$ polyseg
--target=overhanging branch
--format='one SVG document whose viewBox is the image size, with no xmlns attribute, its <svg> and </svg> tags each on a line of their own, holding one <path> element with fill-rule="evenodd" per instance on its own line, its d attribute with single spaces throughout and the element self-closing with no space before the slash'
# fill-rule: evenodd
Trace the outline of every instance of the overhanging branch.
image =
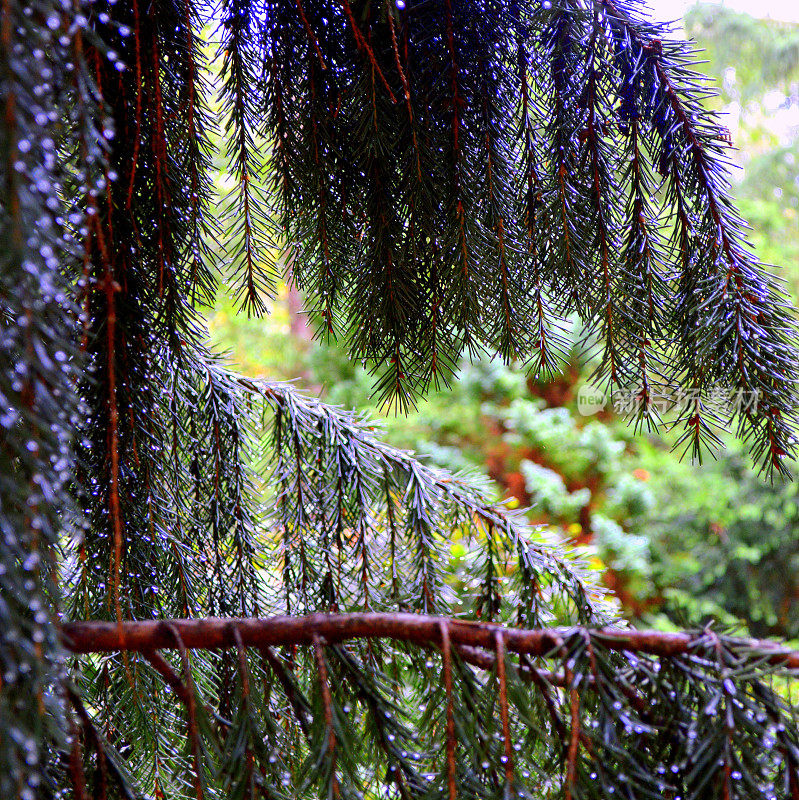
<svg viewBox="0 0 799 800">
<path fill-rule="evenodd" d="M 397 613 L 351 613 L 347 614 L 315 614 L 297 617 L 283 616 L 264 618 L 213 618 L 131 621 L 121 623 L 94 621 L 69 622 L 62 625 L 62 636 L 65 646 L 74 653 L 129 651 L 145 652 L 179 647 L 173 632 L 178 632 L 184 646 L 189 649 L 221 649 L 237 646 L 237 636 L 245 647 L 312 644 L 317 636 L 332 644 L 357 639 L 384 638 L 424 645 L 440 644 L 443 623 L 454 646 L 494 650 L 497 632 L 501 633 L 506 649 L 511 652 L 536 656 L 545 656 L 558 650 L 566 639 L 582 628 L 551 628 L 526 630 L 491 624 L 424 615 Z M 614 628 L 584 629 L 586 634 L 610 650 L 645 654 L 668 658 L 688 654 L 700 647 L 709 634 L 702 631 L 668 632 Z M 773 665 L 799 670 L 799 651 L 787 650 L 770 641 L 739 638 L 728 641 Z"/>
</svg>

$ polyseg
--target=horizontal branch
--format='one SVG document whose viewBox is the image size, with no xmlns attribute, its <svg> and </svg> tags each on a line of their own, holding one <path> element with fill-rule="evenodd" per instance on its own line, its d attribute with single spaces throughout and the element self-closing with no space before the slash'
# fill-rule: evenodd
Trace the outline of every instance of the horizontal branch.
<svg viewBox="0 0 799 800">
<path fill-rule="evenodd" d="M 566 639 L 581 631 L 610 650 L 641 653 L 668 658 L 688 654 L 707 643 L 707 634 L 700 632 L 666 632 L 611 628 L 598 629 L 556 628 L 528 630 L 509 628 L 494 624 L 404 613 L 320 614 L 297 617 L 283 616 L 264 618 L 209 618 L 115 622 L 84 621 L 65 623 L 62 627 L 62 636 L 65 646 L 74 653 L 129 651 L 148 651 L 178 647 L 173 632 L 178 632 L 185 647 L 191 649 L 217 649 L 235 647 L 237 633 L 242 644 L 248 647 L 311 644 L 317 636 L 332 644 L 355 639 L 385 638 L 422 645 L 440 644 L 442 623 L 446 625 L 451 643 L 458 647 L 482 648 L 494 651 L 496 631 L 501 631 L 507 651 L 536 656 L 544 656 L 558 650 Z M 740 638 L 729 640 L 770 664 L 799 670 L 799 652 L 786 649 L 773 642 Z"/>
</svg>

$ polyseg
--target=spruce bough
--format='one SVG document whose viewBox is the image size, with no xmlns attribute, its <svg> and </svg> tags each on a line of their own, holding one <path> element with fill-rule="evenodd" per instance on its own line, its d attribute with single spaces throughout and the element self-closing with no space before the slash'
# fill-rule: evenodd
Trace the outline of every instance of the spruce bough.
<svg viewBox="0 0 799 800">
<path fill-rule="evenodd" d="M 415 0 L 403 2 L 223 0 L 211 8 L 198 0 L 5 0 L 0 7 L 0 426 L 0 795 L 4 797 L 303 798 L 799 798 L 799 727 L 789 698 L 798 656 L 774 644 L 729 637 L 710 628 L 678 634 L 624 631 L 610 603 L 573 556 L 541 541 L 520 515 L 490 501 L 482 488 L 385 445 L 368 421 L 277 384 L 233 374 L 206 346 L 201 312 L 218 290 L 221 263 L 245 313 L 265 314 L 285 262 L 308 297 L 320 329 L 373 366 L 378 397 L 403 409 L 432 386 L 449 382 L 461 357 L 487 350 L 542 374 L 558 368 L 566 320 L 576 315 L 595 338 L 600 381 L 638 397 L 642 424 L 656 422 L 651 399 L 663 387 L 683 387 L 694 397 L 675 422 L 693 455 L 717 443 L 717 427 L 734 423 L 766 473 L 779 473 L 796 451 L 796 318 L 777 281 L 756 262 L 727 189 L 724 131 L 701 104 L 708 89 L 692 68 L 692 49 L 641 17 L 630 0 Z M 465 546 L 471 571 L 463 588 L 450 582 L 447 543 L 455 535 Z M 758 401 L 721 420 L 710 401 L 718 390 L 756 394 Z M 221 139 L 233 185 L 227 198 L 213 194 L 213 142 Z"/>
</svg>

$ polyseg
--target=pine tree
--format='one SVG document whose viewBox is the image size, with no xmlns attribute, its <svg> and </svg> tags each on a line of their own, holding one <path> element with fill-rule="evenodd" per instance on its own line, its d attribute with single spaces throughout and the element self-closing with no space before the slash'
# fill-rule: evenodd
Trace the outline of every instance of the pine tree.
<svg viewBox="0 0 799 800">
<path fill-rule="evenodd" d="M 368 420 L 303 396 L 289 386 L 238 377 L 206 348 L 202 312 L 218 290 L 217 242 L 243 312 L 264 314 L 289 252 L 293 277 L 309 298 L 320 328 L 373 366 L 377 396 L 403 410 L 429 388 L 450 381 L 460 358 L 487 350 L 542 374 L 557 367 L 565 320 L 575 314 L 596 337 L 601 382 L 639 397 L 639 424 L 655 423 L 651 394 L 660 386 L 684 386 L 694 398 L 678 421 L 685 447 L 695 455 L 716 442 L 716 428 L 735 423 L 766 472 L 779 473 L 796 450 L 796 320 L 778 282 L 756 261 L 728 193 L 722 129 L 701 103 L 707 92 L 690 47 L 639 16 L 633 0 L 387 0 L 222 0 L 211 9 L 200 0 L 5 0 L 0 7 L 0 241 L 0 529 L 0 795 L 4 798 L 510 798 L 799 798 L 799 726 L 789 696 L 799 657 L 777 644 L 731 638 L 712 629 L 666 634 L 626 629 L 575 557 L 543 543 L 518 515 L 490 501 L 485 489 L 385 445 Z M 218 212 L 211 179 L 215 137 L 220 137 L 236 184 Z M 445 545 L 456 534 L 466 545 L 471 572 L 465 590 L 453 591 Z M 758 401 L 721 420 L 708 400 L 718 391 L 756 393 Z"/>
</svg>

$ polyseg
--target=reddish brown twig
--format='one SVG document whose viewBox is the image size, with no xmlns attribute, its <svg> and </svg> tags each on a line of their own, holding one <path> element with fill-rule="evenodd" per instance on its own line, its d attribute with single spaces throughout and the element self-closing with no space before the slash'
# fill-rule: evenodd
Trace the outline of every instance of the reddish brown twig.
<svg viewBox="0 0 799 800">
<path fill-rule="evenodd" d="M 249 704 L 250 692 L 250 687 L 249 670 L 247 662 L 247 652 L 238 630 L 234 630 L 234 637 L 236 641 L 242 690 L 242 698 L 245 706 Z M 253 778 L 255 767 L 255 760 L 251 745 L 248 737 L 245 754 L 246 760 L 247 782 L 251 788 L 253 784 Z"/>
<path fill-rule="evenodd" d="M 404 93 L 411 131 L 416 164 L 417 177 L 420 182 L 423 180 L 422 175 L 420 155 L 418 145 L 416 130 L 412 108 L 410 86 L 402 66 L 400 56 L 392 12 L 388 12 L 388 17 L 396 66 L 403 86 Z"/>
<path fill-rule="evenodd" d="M 72 714 L 70 712 L 69 719 L 70 734 L 72 739 L 69 755 L 69 771 L 75 800 L 87 800 L 86 787 L 86 780 L 83 762 L 83 752 L 80 739 L 80 732 Z"/>
<path fill-rule="evenodd" d="M 514 774 L 513 757 L 509 720 L 509 713 L 506 678 L 505 649 L 502 631 L 495 631 L 496 667 L 499 690 L 500 710 L 504 744 L 505 770 L 505 776 L 508 790 L 512 790 Z"/>
<path fill-rule="evenodd" d="M 566 800 L 572 800 L 572 790 L 576 776 L 577 760 L 579 750 L 581 729 L 579 712 L 580 706 L 580 696 L 579 691 L 575 688 L 570 689 L 570 709 L 571 715 L 570 740 L 568 752 L 565 792 L 564 796 Z"/>
<path fill-rule="evenodd" d="M 97 757 L 97 763 L 99 767 L 99 786 L 95 795 L 98 800 L 106 800 L 108 796 L 108 764 L 103 741 L 97 731 L 80 697 L 75 690 L 67 686 L 65 690 L 68 700 L 78 715 L 86 737 L 94 747 Z"/>
<path fill-rule="evenodd" d="M 322 645 L 322 639 L 315 634 L 312 641 L 317 665 L 320 688 L 322 696 L 328 739 L 328 745 L 332 766 L 332 785 L 334 797 L 339 797 L 339 789 L 335 773 L 336 757 L 336 748 L 337 744 L 333 720 L 333 704 L 328 679 L 327 666 Z"/>
<path fill-rule="evenodd" d="M 161 676 L 165 682 L 175 693 L 182 703 L 188 707 L 190 700 L 187 688 L 181 679 L 168 662 L 156 651 L 144 651 L 143 655 L 152 666 Z"/>
<path fill-rule="evenodd" d="M 291 706 L 298 724 L 307 739 L 310 735 L 308 726 L 307 713 L 303 700 L 298 694 L 297 688 L 290 678 L 278 656 L 268 647 L 261 647 L 260 652 L 274 673 L 281 685 Z"/>
<path fill-rule="evenodd" d="M 310 42 L 316 54 L 322 69 L 326 70 L 326 66 L 320 47 L 305 13 L 300 0 L 295 0 L 300 17 Z"/>
<path fill-rule="evenodd" d="M 390 98 L 393 103 L 397 102 L 396 98 L 377 61 L 375 54 L 361 32 L 355 19 L 348 0 L 342 0 L 342 5 L 351 27 L 355 38 L 357 47 L 368 59 L 373 69 L 380 79 Z"/>
<path fill-rule="evenodd" d="M 429 615 L 387 612 L 383 613 L 320 614 L 258 618 L 203 618 L 164 620 L 126 621 L 120 626 L 113 622 L 87 621 L 66 623 L 62 627 L 62 637 L 66 647 L 76 653 L 154 650 L 176 648 L 173 630 L 178 632 L 186 648 L 217 649 L 233 647 L 235 643 L 233 631 L 238 630 L 246 647 L 312 644 L 316 635 L 331 643 L 363 638 L 386 638 L 423 645 L 438 644 L 441 640 L 441 625 L 443 618 Z M 564 637 L 575 634 L 576 628 L 517 629 L 486 622 L 473 622 L 451 619 L 446 622 L 451 644 L 493 650 L 495 632 L 502 629 L 506 650 L 540 657 L 553 653 Z M 613 628 L 586 630 L 592 639 L 611 651 L 639 653 L 668 658 L 688 654 L 701 639 L 700 635 L 687 632 L 667 632 Z M 733 641 L 742 647 L 754 651 L 766 664 L 799 670 L 799 652 L 786 649 L 773 642 L 741 638 Z"/>
<path fill-rule="evenodd" d="M 170 623 L 168 629 L 174 640 L 174 644 L 179 649 L 183 672 L 183 682 L 186 692 L 186 704 L 190 739 L 195 769 L 193 778 L 197 800 L 203 800 L 203 791 L 201 773 L 201 753 L 196 708 L 196 701 L 193 681 L 187 649 L 182 639 L 181 634 L 177 627 Z"/>
<path fill-rule="evenodd" d="M 449 621 L 441 620 L 439 625 L 444 673 L 445 690 L 447 699 L 446 712 L 446 729 L 447 741 L 446 745 L 447 759 L 447 772 L 449 800 L 457 800 L 455 753 L 455 731 L 454 718 L 451 644 L 449 632 Z"/>
</svg>

